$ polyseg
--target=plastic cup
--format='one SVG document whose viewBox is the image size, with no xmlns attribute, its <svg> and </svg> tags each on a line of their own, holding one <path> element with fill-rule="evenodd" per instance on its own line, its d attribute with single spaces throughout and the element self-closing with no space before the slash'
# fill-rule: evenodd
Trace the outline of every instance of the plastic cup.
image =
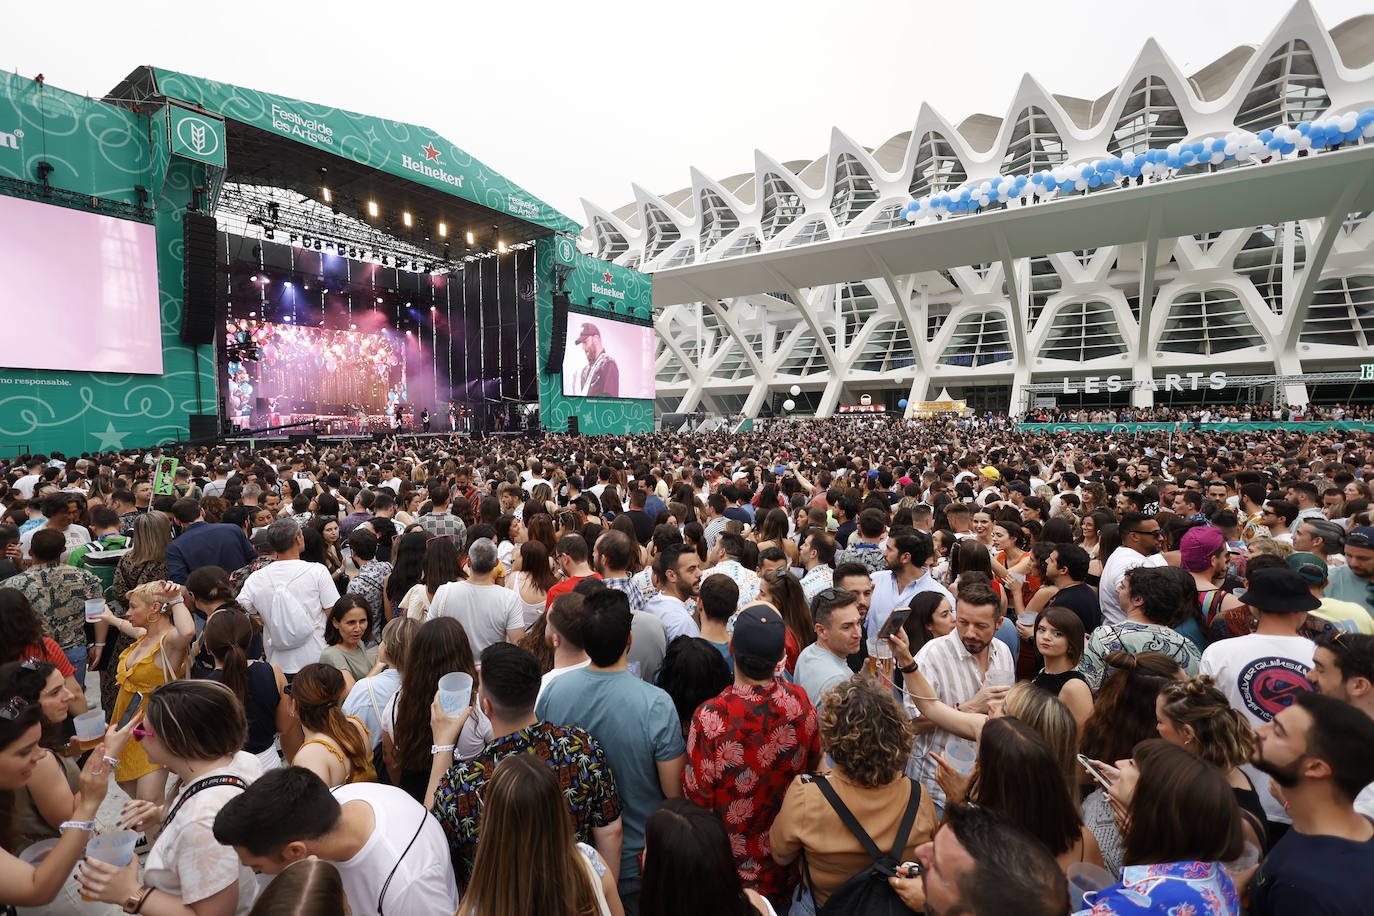
<svg viewBox="0 0 1374 916">
<path fill-rule="evenodd" d="M 450 716 L 456 716 L 465 708 L 470 705 L 473 680 L 471 676 L 464 672 L 452 672 L 441 677 L 438 683 L 438 695 L 441 706 L 446 714 Z"/>
<path fill-rule="evenodd" d="M 103 710 L 97 708 L 74 717 L 75 735 L 82 749 L 87 750 L 94 748 L 104 738 L 106 725 Z"/>
<path fill-rule="evenodd" d="M 1115 877 L 1106 869 L 1098 865 L 1087 863 L 1074 863 L 1065 871 L 1071 898 L 1071 909 L 1075 911 L 1086 907 L 1085 896 L 1099 892 L 1117 883 Z"/>
<path fill-rule="evenodd" d="M 127 829 L 104 831 L 96 834 L 87 843 L 86 856 L 119 867 L 127 866 L 132 860 L 138 836 L 137 831 Z"/>
<path fill-rule="evenodd" d="M 106 604 L 104 598 L 94 598 L 85 600 L 85 618 L 86 622 L 91 623 L 99 621 L 103 615 L 105 610 Z"/>
<path fill-rule="evenodd" d="M 961 739 L 948 742 L 942 756 L 950 766 L 960 774 L 967 775 L 973 771 L 977 756 L 977 744 Z"/>
<path fill-rule="evenodd" d="M 1024 611 L 1017 616 L 1017 623 L 1026 627 L 1034 626 L 1037 616 L 1036 612 L 1024 612 Z"/>
<path fill-rule="evenodd" d="M 1011 687 L 1015 684 L 1015 675 L 1013 671 L 1009 671 L 997 669 L 990 669 L 985 676 L 985 685 L 990 687 L 1001 686 Z"/>
<path fill-rule="evenodd" d="M 50 838 L 32 844 L 21 851 L 18 857 L 22 862 L 35 867 L 42 862 L 58 843 L 60 838 Z"/>
</svg>

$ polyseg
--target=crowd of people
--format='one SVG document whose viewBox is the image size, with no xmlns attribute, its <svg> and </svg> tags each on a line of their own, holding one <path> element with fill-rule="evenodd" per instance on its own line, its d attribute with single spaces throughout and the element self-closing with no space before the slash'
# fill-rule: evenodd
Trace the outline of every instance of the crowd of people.
<svg viewBox="0 0 1374 916">
<path fill-rule="evenodd" d="M 1155 435 L 1021 433 L 1004 419 L 845 419 L 771 422 L 755 431 L 608 437 L 208 446 L 80 455 L 21 455 L 0 468 L 0 904 L 40 913 L 248 914 L 799 914 L 1356 914 L 1374 895 L 1374 445 L 1357 432 L 1183 428 Z M 178 458 L 178 474 L 154 494 L 155 467 Z"/>
</svg>

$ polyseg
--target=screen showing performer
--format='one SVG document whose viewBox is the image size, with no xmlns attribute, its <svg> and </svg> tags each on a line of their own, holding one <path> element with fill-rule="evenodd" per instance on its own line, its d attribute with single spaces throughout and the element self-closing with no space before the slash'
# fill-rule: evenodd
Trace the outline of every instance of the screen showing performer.
<svg viewBox="0 0 1374 916">
<path fill-rule="evenodd" d="M 654 333 L 652 328 L 618 321 L 573 314 L 569 316 L 568 341 L 563 364 L 563 393 L 567 396 L 602 398 L 653 398 L 655 393 L 654 358 Z"/>
<path fill-rule="evenodd" d="M 232 356 L 228 364 L 227 406 L 230 422 L 241 428 L 265 426 L 319 417 L 377 418 L 384 421 L 406 400 L 406 349 L 402 337 L 393 330 L 371 333 L 237 319 L 227 322 L 226 347 Z"/>
</svg>

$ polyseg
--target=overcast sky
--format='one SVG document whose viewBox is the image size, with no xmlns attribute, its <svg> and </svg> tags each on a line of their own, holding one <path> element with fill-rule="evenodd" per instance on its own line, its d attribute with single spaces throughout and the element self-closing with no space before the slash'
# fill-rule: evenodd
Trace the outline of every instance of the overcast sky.
<svg viewBox="0 0 1374 916">
<path fill-rule="evenodd" d="M 885 2 L 881 0 L 697 0 L 687 3 L 641 2 L 354 2 L 98 2 L 70 0 L 57 6 L 28 2 L 6 4 L 0 66 L 29 76 L 43 71 L 49 84 L 99 97 L 137 65 L 152 64 L 315 102 L 431 126 L 456 144 L 581 223 L 583 197 L 611 210 L 632 200 L 631 181 L 662 194 L 690 185 L 690 165 L 718 178 L 752 170 L 756 147 L 783 161 L 823 155 L 833 125 L 870 148 L 911 127 L 924 100 L 956 123 L 975 111 L 1003 116 L 1022 74 L 1030 72 L 1051 92 L 1094 99 L 1117 84 L 1149 35 L 1189 74 L 1238 45 L 1261 43 L 1291 7 L 1289 0 L 1215 0 L 1141 3 L 1110 0 Z M 1312 0 L 1327 28 L 1371 10 L 1368 0 Z"/>
</svg>

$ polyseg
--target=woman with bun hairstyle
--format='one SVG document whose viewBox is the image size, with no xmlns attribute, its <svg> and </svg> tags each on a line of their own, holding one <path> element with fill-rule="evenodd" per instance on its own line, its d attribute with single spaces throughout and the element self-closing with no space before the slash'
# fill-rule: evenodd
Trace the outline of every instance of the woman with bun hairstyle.
<svg viewBox="0 0 1374 916">
<path fill-rule="evenodd" d="M 1157 730 L 1160 738 L 1184 747 L 1199 757 L 1215 765 L 1233 791 L 1241 813 L 1246 840 L 1262 852 L 1267 848 L 1266 817 L 1260 798 L 1252 782 L 1240 766 L 1250 762 L 1254 744 L 1254 733 L 1246 717 L 1232 706 L 1211 677 L 1200 675 L 1187 680 L 1166 685 L 1157 697 Z"/>
<path fill-rule="evenodd" d="M 249 656 L 255 634 L 254 628 L 244 611 L 225 608 L 211 615 L 201 641 L 215 664 L 206 679 L 221 682 L 230 689 L 244 706 L 248 724 L 248 736 L 244 749 L 257 757 L 264 771 L 281 766 L 283 754 L 290 758 L 296 753 L 302 739 L 301 728 L 287 695 L 285 675 L 278 666 Z M 280 750 L 275 741 L 280 734 Z"/>
<path fill-rule="evenodd" d="M 318 775 L 331 788 L 354 782 L 376 781 L 376 774 L 372 762 L 372 747 L 367 729 L 357 718 L 345 716 L 341 708 L 346 692 L 343 674 L 331 665 L 315 663 L 304 667 L 291 682 L 289 693 L 297 717 L 300 721 L 305 739 L 292 759 L 292 765 L 305 767 Z"/>
</svg>

